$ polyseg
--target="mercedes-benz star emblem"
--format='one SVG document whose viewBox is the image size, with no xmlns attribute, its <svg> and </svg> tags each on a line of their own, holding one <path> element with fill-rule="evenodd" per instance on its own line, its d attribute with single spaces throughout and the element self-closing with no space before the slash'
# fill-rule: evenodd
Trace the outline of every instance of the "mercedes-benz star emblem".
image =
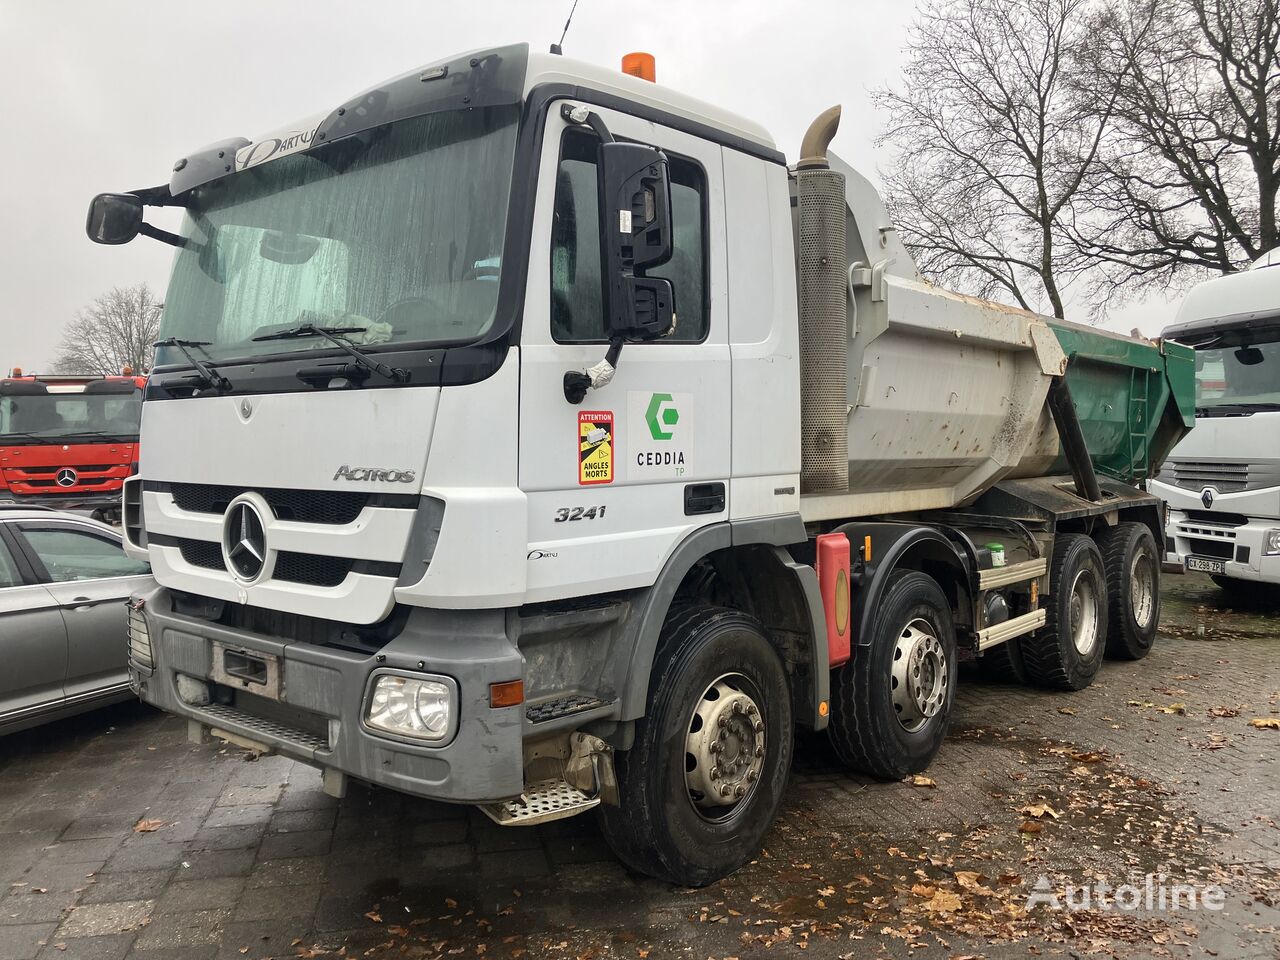
<svg viewBox="0 0 1280 960">
<path fill-rule="evenodd" d="M 1200 498 L 1205 508 L 1207 509 L 1211 508 L 1214 501 L 1215 494 L 1213 488 L 1207 487 L 1203 490 Z"/>
<path fill-rule="evenodd" d="M 63 468 L 56 473 L 55 481 L 59 487 L 70 487 L 75 485 L 78 480 L 78 474 L 73 468 Z"/>
<path fill-rule="evenodd" d="M 250 581 L 255 579 L 262 573 L 266 560 L 265 527 L 262 517 L 252 503 L 241 501 L 231 506 L 224 529 L 224 546 L 227 562 L 233 574 L 242 580 Z"/>
</svg>

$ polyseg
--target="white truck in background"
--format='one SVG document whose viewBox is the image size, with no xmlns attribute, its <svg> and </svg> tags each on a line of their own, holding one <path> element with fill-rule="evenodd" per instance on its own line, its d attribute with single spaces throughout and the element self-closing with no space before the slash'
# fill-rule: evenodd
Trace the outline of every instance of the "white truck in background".
<svg viewBox="0 0 1280 960">
<path fill-rule="evenodd" d="M 595 809 L 611 847 L 635 869 L 682 884 L 708 884 L 754 857 L 782 799 L 797 726 L 826 731 L 848 765 L 891 779 L 924 769 L 944 741 L 961 660 L 988 658 L 1046 688 L 1079 689 L 1092 681 L 1105 654 L 1137 660 L 1156 639 L 1162 530 L 1158 500 L 1136 489 L 1189 427 L 1190 350 L 1108 334 L 940 290 L 921 281 L 873 187 L 826 152 L 840 114 L 830 110 L 811 125 L 794 169 L 757 124 L 652 82 L 517 45 L 467 54 L 409 72 L 270 137 L 228 139 L 179 159 L 167 184 L 94 198 L 87 229 L 95 243 L 126 243 L 141 233 L 177 248 L 143 414 L 142 472 L 126 486 L 123 530 L 131 553 L 149 558 L 159 587 L 132 601 L 129 663 L 140 697 L 220 736 L 316 764 L 336 796 L 351 778 L 443 801 L 478 804 L 500 824 L 522 826 Z M 180 235 L 145 222 L 146 205 L 184 209 Z"/>
<path fill-rule="evenodd" d="M 1175 449 L 1148 488 L 1168 504 L 1167 543 L 1178 567 L 1209 574 L 1225 591 L 1238 594 L 1257 590 L 1260 584 L 1280 584 L 1280 251 L 1273 251 L 1244 271 L 1206 281 L 1189 291 L 1174 322 L 1162 335 L 1195 348 L 1196 428 Z"/>
</svg>

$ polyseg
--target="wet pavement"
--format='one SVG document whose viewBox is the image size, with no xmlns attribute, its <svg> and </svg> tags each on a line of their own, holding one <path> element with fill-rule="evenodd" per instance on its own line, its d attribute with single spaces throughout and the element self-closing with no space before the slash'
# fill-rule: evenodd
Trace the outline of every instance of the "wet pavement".
<svg viewBox="0 0 1280 960">
<path fill-rule="evenodd" d="M 971 958 L 1064 956 L 1280 958 L 1280 730 L 1267 727 L 1280 716 L 1280 599 L 1268 596 L 1242 605 L 1199 576 L 1166 577 L 1162 639 L 1147 661 L 1107 664 L 1093 687 L 1076 694 L 1047 694 L 1024 687 L 968 682 L 961 689 L 950 740 L 931 769 L 915 782 L 881 784 L 841 772 L 821 737 L 802 737 L 785 806 L 759 858 L 729 879 L 702 890 L 679 889 L 630 874 L 612 859 L 589 816 L 531 829 L 498 828 L 479 813 L 355 786 L 341 803 L 322 794 L 317 771 L 274 756 L 254 760 L 234 747 L 187 744 L 184 723 L 131 704 L 0 739 L 0 960 L 251 957 L 717 958 L 782 956 Z M 1095 897 L 1097 882 L 1127 886 L 1117 903 Z M 1072 903 L 1088 909 L 1057 910 L 1070 885 Z"/>
</svg>

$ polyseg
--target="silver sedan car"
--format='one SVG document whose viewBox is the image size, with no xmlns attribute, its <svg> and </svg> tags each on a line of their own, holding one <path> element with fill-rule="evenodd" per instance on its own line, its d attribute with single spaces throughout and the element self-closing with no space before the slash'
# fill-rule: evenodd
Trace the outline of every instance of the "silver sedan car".
<svg viewBox="0 0 1280 960">
<path fill-rule="evenodd" d="M 146 587 L 150 578 L 149 566 L 122 553 L 120 534 L 105 524 L 72 514 L 26 507 L 0 507 L 0 735 L 131 698 L 126 665 L 126 601 L 132 592 Z"/>
</svg>

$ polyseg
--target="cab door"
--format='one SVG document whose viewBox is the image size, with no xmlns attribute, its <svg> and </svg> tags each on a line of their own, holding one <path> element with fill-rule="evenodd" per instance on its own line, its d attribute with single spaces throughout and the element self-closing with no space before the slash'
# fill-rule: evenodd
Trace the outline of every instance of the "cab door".
<svg viewBox="0 0 1280 960">
<path fill-rule="evenodd" d="M 68 658 L 67 635 L 57 601 L 44 586 L 36 583 L 33 573 L 19 560 L 20 554 L 9 530 L 10 524 L 0 521 L 0 665 L 0 732 L 21 726 L 38 714 L 61 708 L 64 698 L 63 687 Z"/>
<path fill-rule="evenodd" d="M 673 281 L 677 322 L 674 334 L 656 341 L 625 344 L 612 381 L 576 406 L 566 401 L 563 384 L 566 371 L 585 371 L 603 359 L 607 349 L 601 258 L 595 134 L 562 118 L 558 101 L 549 108 L 542 147 L 521 341 L 520 481 L 529 509 L 528 600 L 543 600 L 651 585 L 676 545 L 700 527 L 727 519 L 730 463 L 730 381 L 721 150 L 718 145 L 667 126 L 581 101 L 603 119 L 613 137 L 659 147 L 668 155 L 672 184 L 674 252 L 669 263 L 646 272 Z"/>
</svg>

